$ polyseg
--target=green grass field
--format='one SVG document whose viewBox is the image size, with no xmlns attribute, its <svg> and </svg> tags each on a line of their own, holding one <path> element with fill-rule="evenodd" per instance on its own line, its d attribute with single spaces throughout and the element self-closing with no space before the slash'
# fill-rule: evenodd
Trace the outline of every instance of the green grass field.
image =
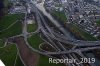
<svg viewBox="0 0 100 66">
<path fill-rule="evenodd" d="M 0 32 L 0 38 L 5 38 L 17 35 L 21 34 L 22 31 L 21 22 L 18 22 L 15 24 L 10 28 L 2 32 Z"/>
<path fill-rule="evenodd" d="M 61 21 L 67 22 L 67 19 L 65 14 L 64 13 L 64 12 L 55 11 L 54 10 L 52 14 L 56 16 L 60 19 L 61 19 Z"/>
<path fill-rule="evenodd" d="M 97 25 L 98 26 L 100 26 L 100 20 L 96 21 Z"/>
<path fill-rule="evenodd" d="M 6 29 L 7 27 L 16 21 L 22 19 L 24 15 L 22 14 L 14 14 L 12 15 L 7 15 L 3 17 L 0 21 L 0 30 Z"/>
<path fill-rule="evenodd" d="M 16 48 L 15 44 L 10 44 L 12 45 L 9 45 L 3 48 L 0 48 L 0 58 L 4 63 L 6 66 L 14 66 L 14 63 L 15 65 L 16 66 L 24 66 L 21 61 L 18 55 L 17 54 L 17 48 Z M 17 56 L 17 61 L 16 62 L 15 64 L 16 54 Z"/>
<path fill-rule="evenodd" d="M 3 48 L 0 48 L 0 58 L 4 63 L 6 66 L 14 66 L 16 56 L 17 52 L 16 46 L 14 44 L 12 45 L 7 45 L 7 46 Z M 7 14 L 1 18 L 3 19 L 0 19 L 0 31 L 7 28 L 9 26 L 16 21 L 22 19 L 24 15 L 25 14 L 9 14 L 5 13 Z M 0 33 L 0 39 L 8 37 L 17 35 L 21 33 L 22 29 L 21 25 L 22 27 L 21 22 L 18 22 L 15 24 L 10 28 L 5 31 L 1 32 Z M 4 9 L 4 14 L 7 10 L 7 9 L 9 1 L 8 0 L 4 0 L 4 4 L 5 8 Z M 21 62 L 19 58 L 18 58 L 15 66 L 24 66 Z M 4 44 L 4 42 L 0 40 L 0 47 L 2 47 Z"/>
<path fill-rule="evenodd" d="M 37 33 L 36 35 L 34 35 L 29 38 L 28 37 L 28 41 L 31 46 L 32 47 L 36 49 L 39 49 L 39 45 L 44 42 Z"/>
<path fill-rule="evenodd" d="M 0 21 L 0 30 L 6 29 L 7 27 L 18 20 L 22 19 L 24 16 L 23 14 L 15 14 L 13 15 L 7 15 L 3 17 Z M 21 22 L 17 22 L 17 23 L 13 25 L 13 26 L 6 30 L 2 32 L 0 32 L 0 38 L 4 38 L 14 36 L 20 34 L 21 34 L 22 29 L 21 25 L 22 26 Z"/>
<path fill-rule="evenodd" d="M 19 56 L 17 56 L 17 58 L 15 66 L 24 66 L 24 65 L 21 60 Z"/>
<path fill-rule="evenodd" d="M 35 24 L 28 24 L 27 27 L 28 32 L 33 32 L 37 29 L 37 25 Z"/>
<path fill-rule="evenodd" d="M 13 66 L 14 64 L 15 59 L 16 55 L 16 53 L 17 49 L 16 49 L 15 45 L 9 45 L 4 48 L 0 49 L 0 58 L 4 63 L 6 66 Z"/>
</svg>

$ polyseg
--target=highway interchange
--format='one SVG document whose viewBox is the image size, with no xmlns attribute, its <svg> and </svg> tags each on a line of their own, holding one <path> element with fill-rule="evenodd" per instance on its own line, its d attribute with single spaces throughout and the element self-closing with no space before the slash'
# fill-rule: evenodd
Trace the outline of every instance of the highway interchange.
<svg viewBox="0 0 100 66">
<path fill-rule="evenodd" d="M 44 17 L 44 15 L 46 16 L 45 14 L 41 12 L 41 11 L 36 5 L 34 2 L 35 1 L 29 0 L 22 0 L 25 1 L 27 3 L 26 6 L 27 6 L 28 3 L 31 7 L 31 10 L 35 12 L 36 14 L 36 18 L 38 26 L 37 30 L 34 32 L 28 33 L 27 30 L 27 23 L 26 19 L 27 21 L 27 16 L 28 12 L 26 10 L 25 17 L 23 23 L 23 29 L 22 34 L 15 36 L 7 38 L 10 39 L 15 39 L 13 38 L 23 36 L 26 43 L 29 48 L 38 53 L 51 57 L 53 57 L 53 55 L 60 55 L 60 58 L 64 59 L 69 58 L 73 59 L 73 58 L 77 59 L 78 62 L 80 62 L 79 58 L 75 55 L 77 54 L 83 58 L 86 58 L 83 53 L 83 52 L 90 51 L 96 49 L 100 49 L 100 41 L 88 41 L 78 40 L 73 37 L 69 36 L 72 34 L 67 33 L 64 27 L 63 28 L 61 24 L 60 24 L 54 19 L 52 19 L 56 21 L 54 23 L 52 20 L 52 24 L 56 25 L 52 27 L 54 27 L 58 28 L 59 31 L 57 31 L 61 33 L 59 33 L 55 32 L 55 31 L 56 30 L 51 27 L 50 26 L 46 21 Z M 50 51 L 46 52 L 43 52 L 38 50 L 31 47 L 28 42 L 27 39 L 30 35 L 37 34 L 35 33 L 39 33 L 40 34 L 42 39 L 48 44 L 52 45 L 56 51 L 57 52 L 48 52 Z M 71 63 L 73 64 L 67 63 L 64 64 L 67 66 L 67 65 L 70 66 L 76 66 L 74 65 L 80 66 L 84 66 L 84 64 L 79 64 Z M 91 66 L 97 66 L 93 63 L 87 63 Z M 63 45 L 70 45 L 72 46 L 71 48 L 67 47 L 67 48 Z M 47 15 L 48 19 L 49 19 L 49 18 Z M 85 48 L 82 48 L 83 47 Z"/>
</svg>

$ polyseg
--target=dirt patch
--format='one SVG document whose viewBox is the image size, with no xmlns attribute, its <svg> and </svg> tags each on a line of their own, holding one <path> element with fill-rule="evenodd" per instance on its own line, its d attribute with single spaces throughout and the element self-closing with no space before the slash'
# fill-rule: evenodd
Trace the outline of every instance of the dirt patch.
<svg viewBox="0 0 100 66">
<path fill-rule="evenodd" d="M 35 53 L 36 52 L 33 53 L 28 47 L 25 42 L 24 38 L 22 37 L 18 37 L 13 40 L 16 42 L 16 45 L 18 49 L 20 57 L 23 62 L 26 66 L 37 66 L 39 58 L 39 54 Z"/>
</svg>

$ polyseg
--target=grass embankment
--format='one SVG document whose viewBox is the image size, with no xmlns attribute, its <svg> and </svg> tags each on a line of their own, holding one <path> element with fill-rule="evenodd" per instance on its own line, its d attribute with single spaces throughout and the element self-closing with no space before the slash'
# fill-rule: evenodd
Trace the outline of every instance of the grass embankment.
<svg viewBox="0 0 100 66">
<path fill-rule="evenodd" d="M 71 23 L 70 26 L 71 27 L 69 27 L 71 31 L 75 34 L 77 35 L 75 36 L 80 36 L 81 38 L 86 40 L 93 41 L 100 40 L 100 38 L 98 38 L 94 37 L 87 32 L 84 31 L 76 25 Z M 100 20 L 96 22 L 99 27 L 100 25 Z M 67 26 L 69 26 L 68 24 L 67 24 L 66 22 Z"/>
<path fill-rule="evenodd" d="M 1 19 L 3 20 L 0 20 L 0 30 L 6 29 L 7 27 L 18 20 L 22 19 L 23 15 L 21 14 L 16 14 L 14 15 L 8 15 Z M 11 27 L 8 29 L 4 31 L 0 32 L 0 38 L 3 38 L 12 36 L 20 34 L 22 30 L 22 29 L 21 25 L 22 27 L 21 22 L 18 22 L 16 23 Z"/>
<path fill-rule="evenodd" d="M 54 17 L 64 22 L 67 22 L 67 20 L 66 16 L 63 11 L 59 12 L 61 11 L 53 11 L 52 14 Z"/>
<path fill-rule="evenodd" d="M 37 49 L 39 49 L 39 45 L 44 42 L 37 33 L 36 35 L 34 35 L 29 38 L 28 39 L 29 44 L 34 48 Z M 49 63 L 49 58 L 45 56 L 41 55 L 40 56 L 38 66 L 46 66 L 44 65 L 49 66 L 64 66 L 61 64 L 53 64 Z"/>
<path fill-rule="evenodd" d="M 70 30 L 71 28 L 72 32 L 84 39 L 86 40 L 93 41 L 100 40 L 99 36 L 98 38 L 94 37 L 88 33 L 79 28 L 77 25 L 73 24 L 71 24 Z M 100 25 L 100 20 L 96 22 L 99 27 Z"/>
<path fill-rule="evenodd" d="M 94 41 L 97 40 L 96 38 L 86 32 L 85 32 L 77 26 L 75 24 L 71 24 L 71 28 L 70 28 L 72 31 L 73 32 L 77 35 L 86 40 Z"/>
</svg>

